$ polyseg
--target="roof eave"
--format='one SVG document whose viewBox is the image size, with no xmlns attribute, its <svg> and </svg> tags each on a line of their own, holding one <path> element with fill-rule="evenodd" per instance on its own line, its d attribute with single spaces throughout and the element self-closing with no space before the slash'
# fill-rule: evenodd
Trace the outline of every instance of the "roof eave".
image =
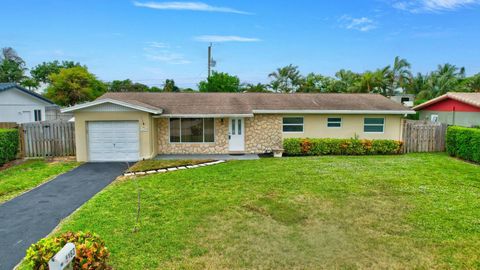
<svg viewBox="0 0 480 270">
<path fill-rule="evenodd" d="M 389 115 L 396 114 L 402 115 L 409 114 L 415 114 L 416 112 L 412 110 L 253 110 L 253 114 L 391 114 Z"/>
<path fill-rule="evenodd" d="M 254 114 L 164 114 L 160 115 L 154 116 L 154 118 L 215 118 L 234 117 L 254 117 Z"/>
<path fill-rule="evenodd" d="M 108 99 L 99 99 L 94 101 L 76 105 L 69 107 L 61 109 L 62 114 L 63 113 L 68 112 L 72 112 L 84 109 L 90 107 L 100 105 L 106 103 L 110 103 L 129 108 L 150 113 L 155 114 L 157 115 L 162 113 L 164 111 L 161 109 L 152 109 L 122 101 L 106 98 Z"/>
</svg>

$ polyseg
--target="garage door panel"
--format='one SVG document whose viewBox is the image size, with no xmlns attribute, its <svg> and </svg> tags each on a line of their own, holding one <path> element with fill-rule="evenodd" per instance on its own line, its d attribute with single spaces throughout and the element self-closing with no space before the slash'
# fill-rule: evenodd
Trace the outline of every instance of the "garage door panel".
<svg viewBox="0 0 480 270">
<path fill-rule="evenodd" d="M 89 158 L 90 161 L 135 161 L 139 159 L 139 125 L 137 121 L 104 121 L 100 122 L 88 122 Z"/>
</svg>

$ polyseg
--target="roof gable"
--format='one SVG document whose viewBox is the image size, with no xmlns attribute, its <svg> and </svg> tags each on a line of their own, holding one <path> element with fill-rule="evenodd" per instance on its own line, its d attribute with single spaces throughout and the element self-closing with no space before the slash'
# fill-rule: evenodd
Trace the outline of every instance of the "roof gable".
<svg viewBox="0 0 480 270">
<path fill-rule="evenodd" d="M 438 97 L 416 106 L 412 109 L 417 110 L 422 110 L 431 109 L 434 104 L 439 104 L 433 107 L 433 108 L 437 107 L 442 108 L 446 104 L 445 101 L 450 100 L 456 101 L 457 106 L 464 107 L 464 109 L 470 108 L 472 107 L 476 108 L 480 108 L 480 93 L 468 93 L 454 92 L 450 92 L 446 94 Z M 464 106 L 468 104 L 470 106 Z M 447 105 L 450 106 L 452 105 Z"/>
<path fill-rule="evenodd" d="M 106 98 L 102 99 L 98 99 L 94 101 L 81 104 L 62 109 L 62 113 L 78 111 L 82 110 L 87 111 L 98 111 L 96 112 L 105 111 L 130 111 L 135 110 L 142 111 L 155 114 L 162 114 L 162 109 L 134 100 L 129 100 L 123 101 Z M 119 108 L 125 108 L 123 110 Z"/>
<path fill-rule="evenodd" d="M 480 107 L 477 107 L 466 103 L 461 101 L 456 100 L 449 98 L 447 98 L 422 108 L 421 110 L 436 111 L 444 111 L 471 112 L 480 112 Z"/>
<path fill-rule="evenodd" d="M 49 104 L 54 104 L 53 102 L 46 98 L 41 95 L 34 92 L 26 89 L 14 83 L 0 83 L 0 92 L 6 91 L 14 89 L 18 90 L 33 97 Z"/>
</svg>

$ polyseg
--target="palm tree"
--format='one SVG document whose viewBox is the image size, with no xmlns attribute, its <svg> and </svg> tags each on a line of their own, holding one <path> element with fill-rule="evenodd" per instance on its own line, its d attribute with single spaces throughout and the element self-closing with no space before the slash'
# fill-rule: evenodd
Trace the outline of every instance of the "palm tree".
<svg viewBox="0 0 480 270">
<path fill-rule="evenodd" d="M 358 81 L 360 80 L 361 75 L 356 73 L 349 70 L 346 70 L 342 69 L 336 73 L 335 76 L 338 80 L 334 83 L 333 87 L 335 92 L 357 92 Z"/>
<path fill-rule="evenodd" d="M 480 92 L 480 73 L 473 76 L 471 77 L 468 83 L 468 86 L 472 92 Z"/>
<path fill-rule="evenodd" d="M 270 85 L 275 92 L 281 92 L 286 93 L 295 92 L 301 84 L 302 78 L 298 69 L 298 66 L 293 66 L 291 63 L 290 65 L 280 68 L 273 72 L 268 75 L 269 77 L 273 79 Z"/>
<path fill-rule="evenodd" d="M 410 73 L 411 64 L 405 59 L 403 59 L 398 56 L 396 56 L 394 60 L 394 62 L 391 73 L 391 84 L 389 90 L 389 95 L 394 95 L 396 91 L 400 89 L 404 92 L 404 88 L 406 84 L 408 84 L 409 81 L 412 76 L 411 71 Z"/>
<path fill-rule="evenodd" d="M 429 83 L 430 77 L 427 73 L 427 75 L 423 75 L 422 73 L 417 73 L 417 75 L 411 78 L 410 82 L 406 87 L 407 93 L 416 95 L 419 99 L 429 99 L 431 93 L 430 88 L 431 90 Z"/>
</svg>

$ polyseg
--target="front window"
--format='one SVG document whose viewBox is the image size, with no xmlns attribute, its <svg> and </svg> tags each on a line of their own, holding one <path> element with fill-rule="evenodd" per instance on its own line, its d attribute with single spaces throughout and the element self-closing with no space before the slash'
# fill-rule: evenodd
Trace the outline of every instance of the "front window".
<svg viewBox="0 0 480 270">
<path fill-rule="evenodd" d="M 327 121 L 327 127 L 331 127 L 329 128 L 335 127 L 339 127 L 337 128 L 341 127 L 342 121 L 342 119 L 338 117 L 338 118 L 336 117 L 334 118 L 328 118 Z"/>
<path fill-rule="evenodd" d="M 304 131 L 304 118 L 302 117 L 284 117 L 283 120 L 283 132 L 296 132 L 300 133 Z"/>
<path fill-rule="evenodd" d="M 41 110 L 34 110 L 34 120 L 37 121 L 42 121 L 42 119 Z"/>
<path fill-rule="evenodd" d="M 170 118 L 170 142 L 187 143 L 193 143 L 214 142 L 214 118 Z"/>
<path fill-rule="evenodd" d="M 430 119 L 432 123 L 433 122 L 435 123 L 438 122 L 438 115 L 436 114 L 432 114 Z"/>
<path fill-rule="evenodd" d="M 384 132 L 384 128 L 385 120 L 384 118 L 365 118 L 364 121 L 364 132 L 371 133 L 382 133 Z"/>
</svg>

